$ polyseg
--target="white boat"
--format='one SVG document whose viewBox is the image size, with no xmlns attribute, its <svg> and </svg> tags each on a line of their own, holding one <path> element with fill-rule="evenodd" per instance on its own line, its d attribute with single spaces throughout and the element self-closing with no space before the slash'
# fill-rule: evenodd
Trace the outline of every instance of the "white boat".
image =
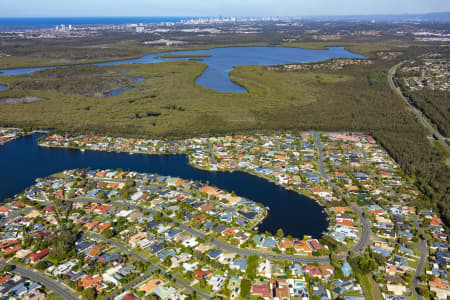
<svg viewBox="0 0 450 300">
<path fill-rule="evenodd" d="M 81 152 L 85 152 L 85 149 L 80 149 Z"/>
</svg>

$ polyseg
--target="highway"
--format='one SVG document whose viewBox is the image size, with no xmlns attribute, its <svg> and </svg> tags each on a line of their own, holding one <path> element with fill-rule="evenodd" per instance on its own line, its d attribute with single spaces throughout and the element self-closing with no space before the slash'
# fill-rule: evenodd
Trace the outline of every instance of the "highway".
<svg viewBox="0 0 450 300">
<path fill-rule="evenodd" d="M 37 282 L 56 293 L 58 295 L 67 300 L 77 300 L 80 298 L 74 294 L 71 290 L 64 286 L 60 283 L 54 280 L 48 278 L 41 273 L 37 271 L 27 269 L 18 265 L 11 264 L 15 268 L 11 272 L 16 274 L 27 278 L 33 281 Z M 0 266 L 4 267 L 9 264 L 3 261 L 0 261 Z"/>
<path fill-rule="evenodd" d="M 414 107 L 403 94 L 401 90 L 396 86 L 394 82 L 393 77 L 397 69 L 403 62 L 402 62 L 390 68 L 388 75 L 388 79 L 390 87 L 394 90 L 397 95 L 399 95 L 404 102 L 408 107 L 410 111 L 414 113 L 414 114 L 427 129 L 431 132 L 434 137 L 438 139 L 438 140 L 446 150 L 450 153 L 450 147 L 447 142 L 446 138 L 439 133 L 439 131 L 430 124 L 431 122 L 423 115 L 421 111 Z"/>
</svg>

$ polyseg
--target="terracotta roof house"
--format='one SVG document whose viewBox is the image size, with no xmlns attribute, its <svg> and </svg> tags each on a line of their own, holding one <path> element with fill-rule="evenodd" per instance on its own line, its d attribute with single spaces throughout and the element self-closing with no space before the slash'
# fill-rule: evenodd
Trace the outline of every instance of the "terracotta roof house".
<svg viewBox="0 0 450 300">
<path fill-rule="evenodd" d="M 312 250 L 306 241 L 302 240 L 297 240 L 295 241 L 294 242 L 294 248 L 298 251 L 302 251 L 306 253 L 311 253 L 312 251 Z"/>
<path fill-rule="evenodd" d="M 447 280 L 444 280 L 438 277 L 435 277 L 434 279 L 428 282 L 429 286 L 432 287 L 436 287 L 444 289 L 448 289 L 449 288 L 449 284 Z"/>
<path fill-rule="evenodd" d="M 101 282 L 103 279 L 104 278 L 100 275 L 94 277 L 89 275 L 86 275 L 79 280 L 78 285 L 78 286 L 84 288 L 82 289 L 92 288 L 90 287 L 97 289 L 97 290 L 101 290 L 102 288 L 102 286 Z"/>
<path fill-rule="evenodd" d="M 42 250 L 34 253 L 30 254 L 31 263 L 33 263 L 33 264 L 37 262 L 41 259 L 46 256 L 50 253 L 50 248 L 46 248 Z"/>
<path fill-rule="evenodd" d="M 292 240 L 288 239 L 284 239 L 284 240 L 280 242 L 279 247 L 282 251 L 286 251 L 284 250 L 292 248 L 294 247 L 294 242 Z"/>
<path fill-rule="evenodd" d="M 322 274 L 320 269 L 318 267 L 314 266 L 304 266 L 303 269 L 303 271 L 311 277 L 316 278 L 321 278 Z"/>
<path fill-rule="evenodd" d="M 256 296 L 260 296 L 265 299 L 269 299 L 270 295 L 269 290 L 269 286 L 266 282 L 266 284 L 256 284 L 252 285 L 251 294 Z"/>
<path fill-rule="evenodd" d="M 324 246 L 320 244 L 318 240 L 314 239 L 312 240 L 308 240 L 307 242 L 310 247 L 313 250 L 311 251 L 316 251 L 320 249 L 324 248 Z"/>
<path fill-rule="evenodd" d="M 200 279 L 205 278 L 209 276 L 212 272 L 209 270 L 196 270 L 194 273 L 196 281 L 197 280 L 202 280 Z"/>
<path fill-rule="evenodd" d="M 153 291 L 156 288 L 165 283 L 160 279 L 150 279 L 146 284 L 142 285 L 139 289 L 140 291 L 144 291 L 145 293 L 149 293 Z"/>
</svg>

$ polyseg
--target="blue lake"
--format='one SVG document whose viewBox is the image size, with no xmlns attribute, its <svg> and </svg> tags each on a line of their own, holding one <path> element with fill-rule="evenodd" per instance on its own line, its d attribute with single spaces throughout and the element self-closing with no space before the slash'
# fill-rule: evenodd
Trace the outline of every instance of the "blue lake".
<svg viewBox="0 0 450 300">
<path fill-rule="evenodd" d="M 167 54 L 177 54 L 182 55 L 191 54 L 203 54 L 212 55 L 209 57 L 202 57 L 202 63 L 208 64 L 208 68 L 196 79 L 196 83 L 213 90 L 221 92 L 225 92 L 246 93 L 246 89 L 230 80 L 229 73 L 234 66 L 249 65 L 272 65 L 296 63 L 308 63 L 322 61 L 333 58 L 365 58 L 364 56 L 347 51 L 344 47 L 332 47 L 322 50 L 316 50 L 285 47 L 225 47 L 223 48 L 215 48 L 207 50 L 179 51 L 152 54 L 141 57 L 141 58 L 111 62 L 100 63 L 96 65 L 144 64 L 155 63 L 174 60 L 187 60 L 190 58 L 158 58 L 159 56 Z M 53 68 L 47 67 L 45 68 L 35 68 L 19 69 L 1 70 L 2 75 L 17 75 L 30 73 L 39 70 Z"/>
<path fill-rule="evenodd" d="M 1 91 L 5 90 L 9 87 L 5 85 L 0 85 L 0 91 Z"/>
<path fill-rule="evenodd" d="M 196 169 L 189 164 L 188 158 L 184 155 L 151 155 L 139 154 L 131 155 L 124 153 L 89 151 L 82 152 L 78 150 L 43 148 L 37 146 L 37 140 L 41 135 L 35 134 L 8 143 L 0 148 L 0 200 L 13 196 L 34 183 L 36 178 L 43 177 L 63 170 L 76 168 L 111 169 L 120 168 L 140 172 L 154 173 L 200 181 L 210 184 L 263 204 L 270 208 L 268 218 L 258 227 L 261 232 L 268 231 L 275 234 L 278 228 L 282 228 L 285 234 L 300 238 L 307 234 L 318 239 L 327 228 L 326 214 L 320 205 L 303 195 L 285 189 L 271 182 L 244 172 L 213 172 Z"/>
</svg>

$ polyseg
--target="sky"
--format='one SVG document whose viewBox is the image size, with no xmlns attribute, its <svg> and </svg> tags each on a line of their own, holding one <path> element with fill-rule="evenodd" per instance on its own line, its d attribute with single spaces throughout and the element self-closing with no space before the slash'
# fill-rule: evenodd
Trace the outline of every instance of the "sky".
<svg viewBox="0 0 450 300">
<path fill-rule="evenodd" d="M 450 0 L 444 0 L 0 0 L 0 17 L 67 17 L 116 16 L 240 16 L 302 16 L 325 15 L 387 14 L 422 13 L 450 11 Z"/>
</svg>

